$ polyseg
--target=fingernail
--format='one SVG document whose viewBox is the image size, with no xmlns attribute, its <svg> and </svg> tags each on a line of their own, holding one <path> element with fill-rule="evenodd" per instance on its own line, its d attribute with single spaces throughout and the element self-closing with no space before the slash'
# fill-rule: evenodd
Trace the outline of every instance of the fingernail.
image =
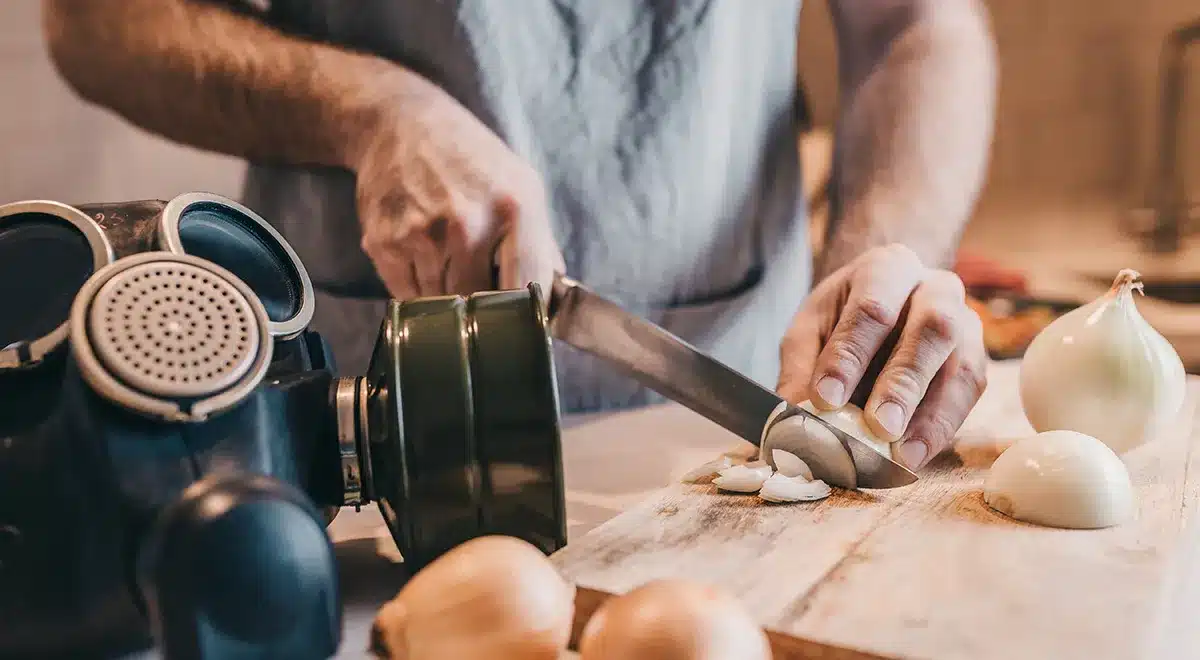
<svg viewBox="0 0 1200 660">
<path fill-rule="evenodd" d="M 928 454 L 928 447 L 924 441 L 913 439 L 904 442 L 897 450 L 902 463 L 911 470 L 919 469 L 923 464 Z"/>
<path fill-rule="evenodd" d="M 875 413 L 876 420 L 883 429 L 893 437 L 899 437 L 903 431 L 904 419 L 904 415 L 902 410 L 899 405 L 893 402 L 885 402 L 877 407 Z"/>
<path fill-rule="evenodd" d="M 836 407 L 841 407 L 844 403 L 845 389 L 843 384 L 838 380 L 827 376 L 821 378 L 816 385 L 816 391 L 821 400 L 830 405 Z"/>
</svg>

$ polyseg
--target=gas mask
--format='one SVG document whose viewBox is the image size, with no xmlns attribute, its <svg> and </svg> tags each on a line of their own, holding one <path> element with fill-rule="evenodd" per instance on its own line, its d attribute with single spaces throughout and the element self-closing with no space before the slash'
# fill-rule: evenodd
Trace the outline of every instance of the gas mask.
<svg viewBox="0 0 1200 660">
<path fill-rule="evenodd" d="M 566 543 L 557 397 L 546 321 L 538 288 L 390 303 L 366 375 L 337 378 L 329 350 L 308 324 L 313 312 L 313 289 L 301 262 L 279 234 L 249 209 L 219 197 L 192 193 L 172 201 L 72 207 L 51 202 L 26 202 L 0 207 L 0 293 L 8 311 L 0 319 L 0 622 L 0 657 L 108 657 L 157 643 L 167 658 L 244 657 L 327 658 L 335 653 L 341 637 L 341 610 L 333 548 L 324 529 L 339 507 L 376 502 L 411 571 L 465 540 L 490 533 L 523 537 L 549 553 Z"/>
</svg>

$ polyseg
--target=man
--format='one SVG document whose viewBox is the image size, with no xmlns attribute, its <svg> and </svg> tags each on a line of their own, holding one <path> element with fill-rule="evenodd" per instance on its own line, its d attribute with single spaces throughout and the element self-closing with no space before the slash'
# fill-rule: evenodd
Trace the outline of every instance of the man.
<svg viewBox="0 0 1200 660">
<path fill-rule="evenodd" d="M 46 0 L 46 25 L 52 54 L 63 75 L 82 96 L 168 138 L 251 161 L 244 201 L 280 227 L 324 292 L 317 316 L 341 360 L 356 365 L 373 342 L 382 303 L 356 300 L 383 288 L 398 298 L 491 288 L 494 262 L 504 289 L 566 272 L 794 400 L 811 397 L 822 407 L 839 407 L 858 391 L 876 431 L 904 442 L 900 455 L 915 469 L 947 445 L 984 388 L 985 358 L 978 319 L 965 307 L 962 282 L 946 270 L 982 182 L 993 121 L 995 64 L 985 13 L 976 0 L 829 0 L 838 34 L 842 93 L 834 173 L 832 226 L 821 262 L 812 268 L 799 182 L 793 106 L 798 0 L 275 0 L 265 3 L 188 0 Z M 640 405 L 652 396 L 581 355 L 559 347 L 560 385 L 569 411 Z"/>
</svg>

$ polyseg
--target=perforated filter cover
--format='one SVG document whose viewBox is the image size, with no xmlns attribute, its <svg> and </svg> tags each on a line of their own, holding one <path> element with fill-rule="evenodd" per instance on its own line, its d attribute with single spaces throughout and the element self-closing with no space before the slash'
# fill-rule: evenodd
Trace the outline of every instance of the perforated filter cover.
<svg viewBox="0 0 1200 660">
<path fill-rule="evenodd" d="M 115 377 L 145 394 L 166 398 L 184 398 L 208 396 L 231 387 L 254 366 L 259 348 L 260 330 L 251 304 L 237 288 L 216 274 L 193 264 L 161 261 L 136 265 L 114 274 L 98 291 L 88 313 L 89 340 L 97 357 Z"/>
</svg>

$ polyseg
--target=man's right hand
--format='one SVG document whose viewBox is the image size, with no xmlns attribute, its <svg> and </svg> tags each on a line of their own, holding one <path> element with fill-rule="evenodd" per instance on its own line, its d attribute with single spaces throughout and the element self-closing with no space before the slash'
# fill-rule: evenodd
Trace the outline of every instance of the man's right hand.
<svg viewBox="0 0 1200 660">
<path fill-rule="evenodd" d="M 553 235 L 543 183 L 539 174 L 471 113 L 443 91 L 430 84 L 415 95 L 410 91 L 391 108 L 383 109 L 363 140 L 355 168 L 357 179 L 357 206 L 362 228 L 362 245 L 393 297 L 398 299 L 500 288 L 520 288 L 535 280 L 547 291 L 555 272 L 564 270 L 563 259 Z M 493 266 L 499 266 L 500 282 L 493 282 Z"/>
<path fill-rule="evenodd" d="M 533 280 L 547 286 L 563 261 L 551 230 L 541 178 L 467 110 L 433 83 L 389 60 L 294 36 L 218 3 L 183 0 L 123 0 L 107 4 L 84 0 L 45 0 L 46 40 L 56 67 L 83 98 L 107 107 L 135 124 L 179 142 L 257 162 L 338 167 L 357 174 L 357 203 L 365 249 L 392 295 L 399 298 L 495 288 L 518 288 Z M 492 281 L 493 259 L 500 268 L 500 282 Z"/>
</svg>

